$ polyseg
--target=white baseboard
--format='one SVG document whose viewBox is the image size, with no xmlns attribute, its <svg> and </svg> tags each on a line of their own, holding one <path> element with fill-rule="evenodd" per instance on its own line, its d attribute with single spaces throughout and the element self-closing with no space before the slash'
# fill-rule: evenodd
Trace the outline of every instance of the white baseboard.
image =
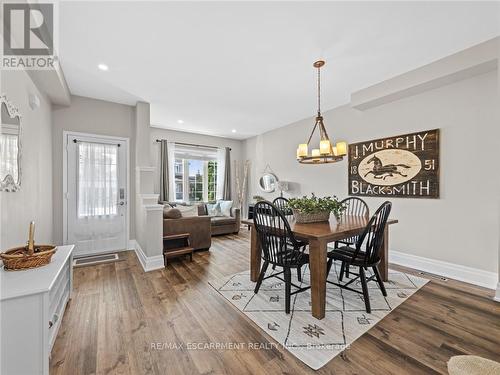
<svg viewBox="0 0 500 375">
<path fill-rule="evenodd" d="M 134 239 L 130 239 L 132 240 L 128 240 L 127 250 L 135 250 L 136 248 L 136 240 Z"/>
<path fill-rule="evenodd" d="M 500 282 L 498 282 L 496 289 L 496 293 L 494 299 L 495 301 L 500 302 Z"/>
<path fill-rule="evenodd" d="M 498 276 L 496 273 L 442 261 L 413 255 L 395 251 L 389 251 L 389 262 L 403 266 L 424 271 L 430 273 L 469 283 L 491 289 L 497 289 L 497 298 L 500 298 L 500 294 L 497 288 Z"/>
<path fill-rule="evenodd" d="M 136 240 L 130 240 L 128 244 L 133 244 L 133 249 L 134 249 L 138 259 L 145 272 L 151 271 L 164 268 L 164 263 L 163 256 L 159 255 L 150 257 L 146 256 L 146 255 Z"/>
</svg>

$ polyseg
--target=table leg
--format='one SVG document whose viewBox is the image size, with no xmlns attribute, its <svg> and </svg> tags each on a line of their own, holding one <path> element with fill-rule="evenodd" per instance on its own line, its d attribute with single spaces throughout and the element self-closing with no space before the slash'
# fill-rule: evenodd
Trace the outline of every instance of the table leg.
<svg viewBox="0 0 500 375">
<path fill-rule="evenodd" d="M 311 288 L 311 293 L 312 315 L 318 319 L 323 319 L 325 315 L 326 284 L 327 256 L 327 242 L 315 240 L 310 240 L 309 245 Z"/>
<path fill-rule="evenodd" d="M 261 248 L 258 240 L 257 233 L 254 224 L 251 227 L 251 238 L 250 261 L 250 278 L 252 282 L 257 282 L 259 275 L 261 267 Z"/>
<path fill-rule="evenodd" d="M 381 252 L 381 259 L 378 267 L 383 281 L 388 281 L 388 256 L 389 234 L 389 226 L 387 225 L 384 231 L 384 235 L 383 240 Z"/>
</svg>

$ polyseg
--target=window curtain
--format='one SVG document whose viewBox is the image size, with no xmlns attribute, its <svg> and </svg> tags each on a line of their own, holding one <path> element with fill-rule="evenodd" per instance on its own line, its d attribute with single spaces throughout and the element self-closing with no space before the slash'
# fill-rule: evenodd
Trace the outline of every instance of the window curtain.
<svg viewBox="0 0 500 375">
<path fill-rule="evenodd" d="M 230 147 L 220 148 L 217 151 L 217 199 L 227 200 L 231 200 L 231 170 Z"/>
<path fill-rule="evenodd" d="M 169 165 L 168 172 L 168 186 L 167 184 L 168 192 L 168 197 L 167 201 L 172 201 L 172 202 L 176 200 L 175 191 L 175 158 L 176 146 L 174 142 L 167 142 L 167 150 L 168 148 L 167 156 Z"/>
<path fill-rule="evenodd" d="M 105 144 L 84 142 L 78 142 L 78 210 L 78 218 L 86 218 L 117 214 L 118 194 L 118 172 L 117 168 L 118 150 L 118 146 Z"/>
<path fill-rule="evenodd" d="M 164 202 L 175 201 L 175 183 L 174 178 L 175 148 L 175 143 L 163 139 L 160 141 L 159 160 L 159 181 L 160 179 L 159 188 L 159 201 Z"/>
<path fill-rule="evenodd" d="M 160 171 L 159 176 L 160 180 L 159 187 L 159 201 L 161 202 L 165 201 L 169 201 L 169 196 L 170 183 L 169 185 L 170 175 L 169 171 L 171 168 L 169 165 L 169 159 L 170 161 L 168 150 L 168 144 L 167 140 L 161 140 L 160 145 L 160 151 L 159 149 L 160 154 L 159 159 Z"/>
</svg>

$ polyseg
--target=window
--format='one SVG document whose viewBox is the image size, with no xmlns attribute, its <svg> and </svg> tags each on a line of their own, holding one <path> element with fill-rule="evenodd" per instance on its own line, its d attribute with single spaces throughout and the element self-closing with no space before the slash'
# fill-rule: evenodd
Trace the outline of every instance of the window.
<svg viewBox="0 0 500 375">
<path fill-rule="evenodd" d="M 217 162 L 215 161 L 209 161 L 207 166 L 208 172 L 208 200 L 209 202 L 214 201 L 216 201 L 217 185 Z"/>
<path fill-rule="evenodd" d="M 175 161 L 174 168 L 175 190 L 175 200 L 177 201 L 181 201 L 183 200 L 184 182 L 183 176 L 184 172 L 184 164 L 182 159 L 176 159 Z"/>
<path fill-rule="evenodd" d="M 217 178 L 216 176 L 217 166 L 216 160 L 181 159 L 175 158 L 175 197 L 176 201 L 196 202 L 201 202 L 216 201 Z"/>
<path fill-rule="evenodd" d="M 217 184 L 217 156 L 215 150 L 209 150 L 189 148 L 182 148 L 176 147 L 175 151 L 174 172 L 175 196 L 175 201 L 196 202 L 208 202 L 216 200 Z"/>
</svg>

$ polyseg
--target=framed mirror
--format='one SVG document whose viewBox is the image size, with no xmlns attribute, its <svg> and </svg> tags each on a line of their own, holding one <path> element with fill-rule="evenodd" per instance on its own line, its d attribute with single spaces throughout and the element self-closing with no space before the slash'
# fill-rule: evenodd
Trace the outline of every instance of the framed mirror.
<svg viewBox="0 0 500 375">
<path fill-rule="evenodd" d="M 19 190 L 21 183 L 21 116 L 18 109 L 7 99 L 5 95 L 0 95 L 1 116 L 0 139 L 0 191 L 13 192 Z"/>
<path fill-rule="evenodd" d="M 277 187 L 278 180 L 277 176 L 272 173 L 265 173 L 260 177 L 259 181 L 259 185 L 261 190 L 267 193 L 270 193 L 275 191 Z"/>
</svg>

